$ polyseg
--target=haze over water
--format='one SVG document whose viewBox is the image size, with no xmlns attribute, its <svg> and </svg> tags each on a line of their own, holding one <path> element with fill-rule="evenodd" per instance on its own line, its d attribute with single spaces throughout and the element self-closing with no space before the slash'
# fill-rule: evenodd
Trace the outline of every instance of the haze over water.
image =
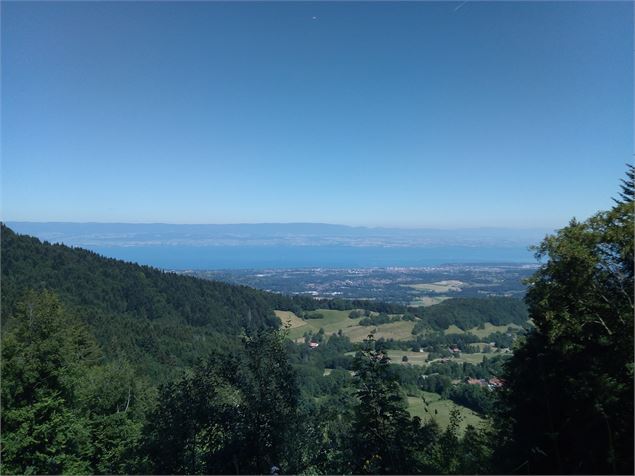
<svg viewBox="0 0 635 476">
<path fill-rule="evenodd" d="M 336 268 L 357 267 L 413 267 L 455 263 L 531 263 L 535 261 L 528 247 L 538 242 L 548 230 L 488 229 L 459 229 L 455 230 L 371 228 L 309 223 L 214 225 L 124 224 L 92 223 L 45 223 L 9 222 L 10 226 L 18 232 L 38 237 L 43 240 L 86 248 L 107 256 L 166 269 L 292 268 L 313 267 Z"/>
</svg>

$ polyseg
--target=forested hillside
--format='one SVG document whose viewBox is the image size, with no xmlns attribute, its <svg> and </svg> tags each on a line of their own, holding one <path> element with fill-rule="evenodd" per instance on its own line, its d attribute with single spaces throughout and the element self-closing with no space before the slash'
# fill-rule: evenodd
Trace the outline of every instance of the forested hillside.
<svg viewBox="0 0 635 476">
<path fill-rule="evenodd" d="M 495 326 L 511 324 L 525 325 L 529 317 L 525 303 L 521 299 L 498 297 L 496 298 L 457 298 L 444 301 L 436 305 L 426 308 L 423 314 L 424 319 L 415 325 L 415 332 L 428 327 L 439 329 L 445 329 L 453 325 L 463 330 L 467 330 L 489 322 Z"/>
<path fill-rule="evenodd" d="M 620 198 L 612 209 L 568 226 L 543 241 L 535 251 L 547 261 L 531 279 L 525 307 L 514 299 L 455 300 L 428 308 L 407 308 L 388 304 L 291 298 L 246 288 L 189 278 L 104 258 L 83 250 L 45 243 L 2 229 L 2 361 L 0 471 L 4 474 L 261 474 L 265 473 L 358 474 L 633 474 L 633 172 L 631 168 Z M 355 322 L 370 335 L 362 342 L 353 341 L 340 327 L 319 328 L 291 340 L 272 310 L 297 312 L 295 324 Z M 375 339 L 374 332 L 382 326 L 420 327 L 406 339 Z M 445 332 L 447 326 L 456 326 L 461 333 Z M 528 317 L 534 326 L 521 329 Z M 487 355 L 475 348 L 485 344 Z"/>
<path fill-rule="evenodd" d="M 18 235 L 3 224 L 1 241 L 2 263 L 2 298 L 3 326 L 9 325 L 17 304 L 27 290 L 47 290 L 55 293 L 68 309 L 88 325 L 109 357 L 123 356 L 142 366 L 153 376 L 162 376 L 166 371 L 192 365 L 196 358 L 207 354 L 214 349 L 231 347 L 243 328 L 277 327 L 279 323 L 273 312 L 273 303 L 268 300 L 272 295 L 250 288 L 186 277 L 135 264 L 107 258 L 83 249 L 47 243 L 25 235 Z"/>
</svg>

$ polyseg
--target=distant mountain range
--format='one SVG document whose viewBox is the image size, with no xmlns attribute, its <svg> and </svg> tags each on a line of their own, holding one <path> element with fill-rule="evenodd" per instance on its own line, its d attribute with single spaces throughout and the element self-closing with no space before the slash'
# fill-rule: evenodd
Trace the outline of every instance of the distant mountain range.
<svg viewBox="0 0 635 476">
<path fill-rule="evenodd" d="M 439 246 L 498 247 L 510 247 L 527 246 L 538 243 L 551 230 L 545 229 L 478 228 L 446 229 L 419 228 L 421 229 L 354 227 L 341 225 L 314 223 L 211 224 L 190 225 L 186 224 L 73 223 L 68 222 L 6 222 L 10 227 L 19 233 L 28 234 L 50 242 L 57 242 L 75 246 L 98 247 L 195 246 L 328 246 L 377 247 L 435 247 Z"/>
</svg>

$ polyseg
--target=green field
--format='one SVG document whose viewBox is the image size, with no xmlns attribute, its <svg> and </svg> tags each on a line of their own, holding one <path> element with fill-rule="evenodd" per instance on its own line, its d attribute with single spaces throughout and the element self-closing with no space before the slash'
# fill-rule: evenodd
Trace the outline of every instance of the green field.
<svg viewBox="0 0 635 476">
<path fill-rule="evenodd" d="M 427 352 L 420 353 L 420 352 L 405 351 L 399 350 L 388 350 L 387 354 L 393 364 L 403 364 L 402 359 L 403 355 L 407 355 L 409 360 L 409 364 L 425 366 L 429 364 L 426 360 L 428 356 Z M 450 361 L 459 364 L 466 362 L 466 363 L 477 364 L 482 362 L 484 357 L 491 358 L 501 353 L 476 353 L 470 354 L 462 352 L 461 357 L 451 357 Z M 344 354 L 345 355 L 354 356 L 357 352 L 352 351 Z M 442 360 L 439 358 L 430 362 L 436 362 Z"/>
<path fill-rule="evenodd" d="M 484 353 L 461 353 L 459 358 L 452 359 L 458 363 L 462 363 L 464 362 L 474 364 L 478 364 L 482 362 L 484 357 L 492 358 L 495 354 L 491 353 L 488 354 Z"/>
<path fill-rule="evenodd" d="M 412 338 L 413 321 L 401 321 L 373 326 L 361 326 L 358 324 L 360 319 L 351 319 L 348 317 L 350 310 L 344 311 L 323 309 L 319 309 L 314 312 L 319 313 L 325 317 L 318 319 L 309 319 L 303 320 L 291 312 L 287 311 L 275 311 L 277 316 L 280 317 L 283 323 L 289 321 L 291 325 L 289 329 L 289 339 L 296 340 L 302 339 L 304 333 L 310 331 L 317 333 L 321 327 L 327 336 L 337 332 L 341 329 L 343 334 L 347 336 L 354 342 L 359 342 L 365 339 L 372 330 L 376 329 L 375 336 L 376 340 L 382 337 L 386 339 L 404 340 Z"/>
<path fill-rule="evenodd" d="M 522 329 L 521 325 L 515 324 L 507 324 L 498 326 L 488 323 L 484 323 L 484 329 L 480 329 L 477 327 L 473 328 L 467 331 L 480 338 L 484 338 L 488 336 L 494 332 L 500 332 L 504 333 L 507 332 L 507 328 L 511 327 L 517 330 Z"/>
<path fill-rule="evenodd" d="M 294 313 L 290 311 L 285 311 L 277 310 L 274 311 L 276 315 L 281 321 L 283 326 L 288 326 L 292 328 L 300 327 L 305 325 L 305 321 L 300 318 Z"/>
<path fill-rule="evenodd" d="M 447 280 L 431 283 L 423 283 L 403 285 L 402 286 L 411 288 L 420 291 L 426 291 L 438 293 L 444 293 L 452 291 L 461 291 L 461 286 L 465 286 L 465 283 L 455 280 Z"/>
<path fill-rule="evenodd" d="M 461 353 L 459 357 L 450 357 L 450 361 L 459 364 L 465 363 L 478 364 L 482 362 L 485 357 L 490 358 L 496 355 L 501 355 L 496 353 L 482 353 Z M 437 362 L 442 360 L 439 358 L 431 361 L 432 362 Z"/>
<path fill-rule="evenodd" d="M 462 419 L 460 427 L 463 432 L 469 424 L 476 426 L 481 426 L 485 421 L 477 414 L 468 408 L 458 405 L 451 401 L 444 399 L 439 395 L 435 393 L 425 392 L 420 392 L 427 402 L 427 406 L 421 397 L 408 396 L 408 410 L 412 416 L 418 416 L 424 421 L 435 419 L 442 429 L 446 428 L 449 422 L 450 412 L 453 408 L 458 408 L 460 412 Z"/>
<path fill-rule="evenodd" d="M 482 352 L 485 347 L 490 347 L 491 350 L 492 348 L 492 352 L 495 352 L 495 348 L 491 346 L 490 345 L 489 343 L 485 342 L 476 342 L 478 343 L 473 343 L 469 345 L 472 346 L 479 348 L 479 352 Z"/>
<path fill-rule="evenodd" d="M 302 319 L 290 311 L 282 311 L 276 310 L 275 313 L 284 323 L 286 317 L 290 322 L 291 326 L 289 330 L 289 338 L 293 340 L 301 338 L 305 332 L 312 331 L 315 333 L 319 331 L 320 327 L 324 329 L 326 335 L 330 335 L 340 329 L 345 330 L 343 329 L 356 321 L 348 318 L 349 311 L 328 310 L 321 309 L 314 311 L 325 316 L 320 319 Z"/>
<path fill-rule="evenodd" d="M 484 338 L 488 336 L 494 332 L 507 332 L 508 326 L 518 330 L 523 328 L 517 324 L 508 324 L 496 326 L 488 322 L 489 323 L 485 323 L 483 329 L 480 329 L 477 327 L 472 328 L 465 331 L 461 329 L 455 325 L 451 325 L 443 332 L 446 334 L 462 334 L 466 332 L 470 333 L 480 338 Z"/>
<path fill-rule="evenodd" d="M 438 304 L 446 300 L 451 298 L 447 296 L 423 296 L 412 299 L 414 300 L 408 305 L 413 306 L 420 306 L 427 307 Z"/>
<path fill-rule="evenodd" d="M 444 334 L 462 334 L 466 331 L 464 331 L 458 327 L 456 325 L 452 324 L 445 330 L 444 329 Z"/>
<path fill-rule="evenodd" d="M 402 358 L 405 354 L 408 358 L 408 364 L 417 365 L 426 365 L 426 360 L 428 356 L 428 352 L 419 352 L 396 350 L 388 350 L 387 354 L 392 363 L 406 364 L 402 362 Z"/>
</svg>

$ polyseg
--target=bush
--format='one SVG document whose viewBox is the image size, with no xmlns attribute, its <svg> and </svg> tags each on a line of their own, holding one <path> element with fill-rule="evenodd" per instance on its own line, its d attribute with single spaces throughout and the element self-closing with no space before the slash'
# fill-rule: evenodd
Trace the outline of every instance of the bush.
<svg viewBox="0 0 635 476">
<path fill-rule="evenodd" d="M 305 319 L 323 319 L 324 317 L 324 315 L 320 313 L 316 312 L 312 312 L 310 313 L 305 313 L 304 318 Z"/>
</svg>

